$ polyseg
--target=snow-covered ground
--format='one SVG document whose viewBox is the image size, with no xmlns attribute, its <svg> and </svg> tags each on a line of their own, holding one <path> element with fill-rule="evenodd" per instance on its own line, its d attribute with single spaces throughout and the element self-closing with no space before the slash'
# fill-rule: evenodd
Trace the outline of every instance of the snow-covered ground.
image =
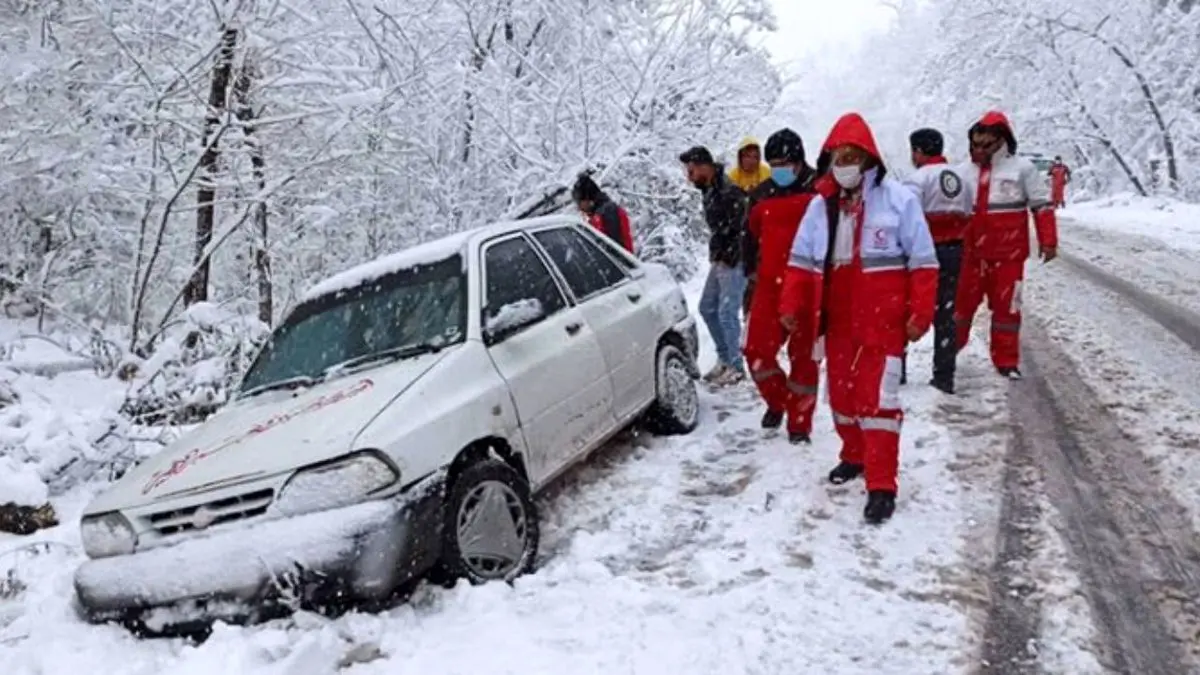
<svg viewBox="0 0 1200 675">
<path fill-rule="evenodd" d="M 420 590 L 409 604 L 378 615 L 354 614 L 331 621 L 307 615 L 250 628 L 222 627 L 199 647 L 177 640 L 137 641 L 119 628 L 87 626 L 72 613 L 71 575 L 81 556 L 74 521 L 89 493 L 85 489 L 55 501 L 66 525 L 24 539 L 0 535 L 0 581 L 10 569 L 27 589 L 0 603 L 0 657 L 6 675 L 88 671 L 110 673 L 333 673 L 344 660 L 358 673 L 404 673 L 948 673 L 969 671 L 978 658 L 999 507 L 998 488 L 1004 453 L 1007 415 L 1001 385 L 987 366 L 981 341 L 975 341 L 963 363 L 959 397 L 950 399 L 925 386 L 930 358 L 928 338 L 910 356 L 900 496 L 895 520 L 880 529 L 862 524 L 862 486 L 832 488 L 823 478 L 836 459 L 838 445 L 825 405 L 818 414 L 815 445 L 794 447 L 781 438 L 763 439 L 757 425 L 761 411 L 750 385 L 721 394 L 703 392 L 703 426 L 690 437 L 666 440 L 627 436 L 543 499 L 545 534 L 540 571 L 514 584 Z M 121 392 L 108 383 L 83 373 L 27 382 L 28 391 L 56 411 L 101 414 Z M 1077 617 L 1054 640 L 1066 659 L 1088 638 Z M 1070 596 L 1070 578 L 1038 582 L 1057 592 Z M 689 288 L 695 306 L 700 278 Z M 1061 672 L 1088 672 L 1076 665 Z M 702 347 L 711 361 L 711 342 Z"/>
<path fill-rule="evenodd" d="M 1054 262 L 1030 276 L 1027 293 L 1028 307 L 1046 325 L 1050 338 L 1069 356 L 1125 432 L 1143 453 L 1159 479 L 1186 510 L 1197 530 L 1200 526 L 1200 434 L 1200 354 L 1121 295 L 1088 280 L 1070 265 Z M 1164 203 L 1176 218 L 1162 217 L 1149 200 L 1134 200 L 1132 206 L 1116 208 L 1116 216 L 1102 206 L 1070 208 L 1061 225 L 1062 250 L 1075 255 L 1157 297 L 1196 313 L 1200 304 L 1200 206 Z"/>
<path fill-rule="evenodd" d="M 1200 251 L 1200 205 L 1186 203 L 1164 198 L 1142 197 L 1130 194 L 1124 194 L 1097 200 L 1070 204 L 1060 212 L 1060 216 L 1083 226 L 1154 238 L 1173 248 L 1192 251 Z"/>
</svg>

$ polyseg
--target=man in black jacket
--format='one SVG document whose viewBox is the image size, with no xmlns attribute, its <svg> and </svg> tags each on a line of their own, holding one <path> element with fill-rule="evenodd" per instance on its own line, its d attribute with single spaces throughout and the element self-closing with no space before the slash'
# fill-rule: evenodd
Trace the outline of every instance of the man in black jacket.
<svg viewBox="0 0 1200 675">
<path fill-rule="evenodd" d="M 734 384 L 745 377 L 741 348 L 741 312 L 746 284 L 746 278 L 742 269 L 742 250 L 746 227 L 747 195 L 726 177 L 723 165 L 716 163 L 707 147 L 696 146 L 681 154 L 678 160 L 686 165 L 688 180 L 702 192 L 704 216 L 710 232 L 709 255 L 711 265 L 699 305 L 699 311 L 715 344 L 718 358 L 717 366 L 706 375 L 705 379 L 720 385 Z"/>
</svg>

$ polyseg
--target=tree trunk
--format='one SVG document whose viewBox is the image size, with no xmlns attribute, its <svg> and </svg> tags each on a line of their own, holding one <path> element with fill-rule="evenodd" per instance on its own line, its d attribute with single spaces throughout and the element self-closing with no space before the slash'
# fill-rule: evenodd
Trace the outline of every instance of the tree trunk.
<svg viewBox="0 0 1200 675">
<path fill-rule="evenodd" d="M 217 54 L 211 80 L 203 143 L 205 150 L 200 162 L 200 173 L 198 177 L 196 235 L 194 261 L 196 268 L 184 292 L 185 307 L 207 300 L 211 263 L 203 254 L 212 240 L 214 227 L 217 165 L 220 153 L 218 143 L 209 143 L 220 122 L 227 105 L 234 55 L 238 39 L 238 29 L 226 27 L 223 32 L 221 46 Z"/>
<path fill-rule="evenodd" d="M 256 121 L 260 114 L 254 110 L 250 100 L 250 86 L 254 75 L 251 64 L 247 63 L 240 70 L 234 85 L 236 101 L 236 115 L 242 126 L 244 142 L 249 151 L 254 182 L 260 194 L 254 209 L 255 232 L 252 257 L 258 290 L 258 319 L 269 326 L 273 324 L 273 288 L 269 247 L 269 229 L 267 204 L 262 194 L 266 191 L 265 157 L 257 130 Z"/>
</svg>

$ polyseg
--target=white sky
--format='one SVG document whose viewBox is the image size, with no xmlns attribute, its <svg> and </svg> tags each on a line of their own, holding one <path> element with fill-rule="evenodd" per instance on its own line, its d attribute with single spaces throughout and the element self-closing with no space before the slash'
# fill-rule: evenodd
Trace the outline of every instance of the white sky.
<svg viewBox="0 0 1200 675">
<path fill-rule="evenodd" d="M 896 13 L 879 0 L 771 0 L 778 22 L 778 31 L 768 36 L 765 43 L 779 64 L 786 67 L 803 58 L 825 51 L 833 57 L 840 53 L 855 51 L 869 35 L 886 30 Z"/>
</svg>

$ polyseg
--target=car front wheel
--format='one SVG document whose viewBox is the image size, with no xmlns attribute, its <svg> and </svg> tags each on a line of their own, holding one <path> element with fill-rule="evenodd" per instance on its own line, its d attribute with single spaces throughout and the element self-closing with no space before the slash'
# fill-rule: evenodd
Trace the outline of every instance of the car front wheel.
<svg viewBox="0 0 1200 675">
<path fill-rule="evenodd" d="M 450 489 L 445 512 L 443 552 L 434 578 L 445 583 L 464 577 L 474 584 L 498 580 L 509 581 L 532 570 L 538 550 L 540 536 L 537 509 L 527 482 L 513 467 L 499 460 L 488 459 L 471 464 L 458 475 Z"/>
<path fill-rule="evenodd" d="M 687 358 L 679 348 L 671 344 L 664 344 L 659 350 L 656 362 L 656 398 L 647 416 L 648 425 L 652 432 L 664 435 L 689 434 L 699 425 L 700 403 L 695 381 L 688 366 Z"/>
</svg>

